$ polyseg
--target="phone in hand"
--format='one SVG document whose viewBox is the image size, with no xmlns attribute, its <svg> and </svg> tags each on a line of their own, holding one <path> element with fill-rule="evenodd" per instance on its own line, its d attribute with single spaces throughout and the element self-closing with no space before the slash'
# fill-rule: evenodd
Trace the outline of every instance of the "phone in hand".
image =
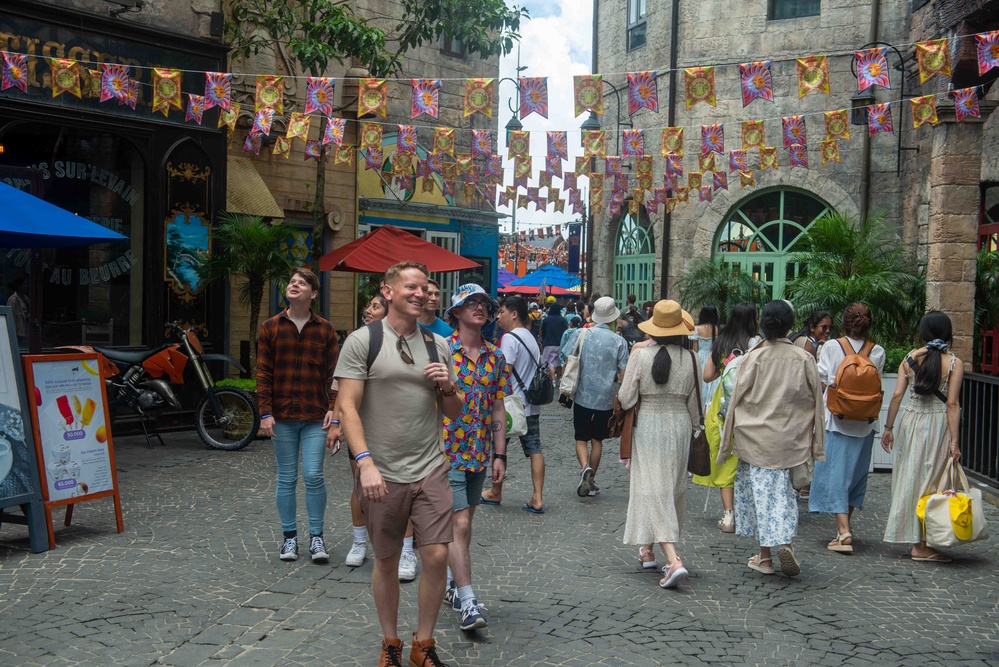
<svg viewBox="0 0 999 667">
<path fill-rule="evenodd" d="M 573 406 L 573 402 L 572 398 L 564 394 L 560 394 L 558 400 L 559 404 L 566 408 L 570 408 Z"/>
</svg>

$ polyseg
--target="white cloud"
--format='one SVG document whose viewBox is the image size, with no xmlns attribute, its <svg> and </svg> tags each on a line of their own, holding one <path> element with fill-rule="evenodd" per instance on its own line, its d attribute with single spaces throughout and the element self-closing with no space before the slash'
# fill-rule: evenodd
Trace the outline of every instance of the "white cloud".
<svg viewBox="0 0 999 667">
<path fill-rule="evenodd" d="M 521 23 L 520 64 L 527 67 L 519 76 L 548 76 L 549 118 L 545 119 L 535 113 L 522 120 L 525 130 L 531 131 L 531 151 L 534 169 L 531 180 L 532 186 L 536 181 L 536 174 L 544 169 L 547 131 L 567 130 L 569 159 L 563 165 L 564 170 L 573 171 L 575 156 L 581 155 L 579 126 L 587 116 L 574 117 L 572 75 L 589 74 L 591 59 L 592 3 L 581 0 L 527 0 L 519 3 L 512 0 L 506 0 L 509 5 L 522 4 L 539 17 Z M 507 185 L 512 185 L 512 161 L 506 159 L 505 126 L 512 114 L 508 102 L 516 109 L 518 105 L 517 90 L 511 81 L 501 81 L 497 90 L 499 101 L 498 127 L 499 131 L 499 149 L 504 158 Z M 550 204 L 547 212 L 523 209 L 517 211 L 517 231 L 564 223 L 577 218 L 566 201 L 565 213 L 552 213 L 554 206 Z M 500 64 L 500 76 L 516 79 L 518 52 L 516 48 L 511 54 L 502 58 Z M 512 213 L 511 207 L 500 207 L 499 212 Z M 504 225 L 505 231 L 511 231 L 509 218 Z M 554 185 L 561 187 L 560 180 L 554 179 Z"/>
</svg>

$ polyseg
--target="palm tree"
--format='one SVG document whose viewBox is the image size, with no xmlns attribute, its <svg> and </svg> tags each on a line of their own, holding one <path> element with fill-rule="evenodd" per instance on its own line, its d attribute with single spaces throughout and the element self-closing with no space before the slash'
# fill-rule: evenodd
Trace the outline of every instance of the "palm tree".
<svg viewBox="0 0 999 667">
<path fill-rule="evenodd" d="M 721 323 L 726 322 L 731 311 L 737 304 L 749 302 L 760 306 L 765 299 L 766 284 L 726 264 L 716 264 L 711 258 L 699 258 L 692 261 L 682 278 L 677 283 L 682 306 L 691 312 L 705 305 L 714 305 L 718 310 Z"/>
<path fill-rule="evenodd" d="M 912 336 L 925 309 L 925 270 L 918 266 L 915 257 L 904 249 L 894 229 L 885 223 L 883 214 L 872 214 L 859 221 L 834 212 L 814 222 L 802 240 L 803 250 L 792 257 L 792 261 L 803 263 L 807 270 L 788 285 L 785 295 L 794 305 L 797 312 L 803 316 L 818 310 L 825 310 L 835 314 L 841 313 L 852 302 L 863 302 L 871 307 L 873 318 L 872 331 L 876 339 L 900 341 Z"/>
<path fill-rule="evenodd" d="M 977 255 L 975 308 L 974 315 L 974 361 L 976 365 L 981 363 L 982 349 L 981 342 L 983 333 L 999 326 L 999 251 L 991 251 L 986 248 L 982 248 Z"/>
<path fill-rule="evenodd" d="M 281 249 L 282 243 L 293 230 L 286 224 L 270 224 L 259 217 L 225 213 L 221 219 L 221 223 L 215 227 L 214 236 L 223 249 L 215 253 L 200 267 L 199 272 L 203 280 L 209 281 L 221 278 L 240 278 L 239 291 L 240 302 L 249 308 L 250 376 L 255 377 L 257 353 L 258 325 L 263 296 L 269 282 L 287 277 L 293 267 L 291 259 Z"/>
</svg>

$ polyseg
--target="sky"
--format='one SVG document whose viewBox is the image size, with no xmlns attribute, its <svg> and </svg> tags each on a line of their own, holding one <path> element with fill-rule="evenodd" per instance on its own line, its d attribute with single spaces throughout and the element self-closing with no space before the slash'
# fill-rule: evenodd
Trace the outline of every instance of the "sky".
<svg viewBox="0 0 999 667">
<path fill-rule="evenodd" d="M 586 0 L 506 0 L 509 6 L 520 4 L 529 10 L 532 19 L 521 22 L 521 45 L 500 61 L 500 77 L 518 78 L 516 71 L 519 51 L 520 65 L 528 67 L 519 76 L 548 77 L 549 115 L 547 120 L 534 113 L 523 119 L 524 130 L 531 131 L 531 153 L 534 171 L 530 182 L 536 182 L 537 173 L 544 169 L 547 131 L 567 130 L 569 159 L 563 163 L 563 171 L 574 170 L 574 156 L 581 155 L 579 127 L 588 115 L 573 116 L 573 99 L 572 75 L 590 74 L 592 21 L 592 3 Z M 499 147 L 505 162 L 506 185 L 511 185 L 513 176 L 512 161 L 506 159 L 505 126 L 513 114 L 509 108 L 518 108 L 517 89 L 512 81 L 500 81 L 497 90 L 499 109 L 498 115 Z M 554 205 L 549 205 L 546 212 L 534 211 L 534 203 L 517 211 L 517 231 L 564 223 L 577 218 L 566 200 L 565 213 L 554 213 Z M 502 231 L 510 232 L 511 222 L 509 218 L 501 226 Z M 498 207 L 499 212 L 511 214 L 511 207 Z M 561 188 L 560 179 L 553 179 L 553 185 Z"/>
</svg>

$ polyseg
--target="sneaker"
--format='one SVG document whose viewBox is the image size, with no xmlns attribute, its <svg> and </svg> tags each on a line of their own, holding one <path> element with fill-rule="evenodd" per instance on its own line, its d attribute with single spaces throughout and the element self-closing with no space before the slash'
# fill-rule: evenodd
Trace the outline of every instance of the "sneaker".
<svg viewBox="0 0 999 667">
<path fill-rule="evenodd" d="M 319 563 L 324 564 L 329 562 L 329 555 L 325 547 L 323 539 L 321 535 L 312 535 L 310 538 L 310 550 L 311 558 L 314 563 Z"/>
<path fill-rule="evenodd" d="M 591 478 L 589 486 L 589 491 L 587 495 L 591 497 L 596 496 L 600 493 L 600 489 Z"/>
<path fill-rule="evenodd" d="M 474 599 L 461 610 L 461 619 L 459 625 L 460 629 L 464 631 L 470 631 L 487 627 L 487 621 L 481 612 L 485 610 L 485 607 L 481 605 Z"/>
<path fill-rule="evenodd" d="M 440 659 L 436 652 L 436 645 L 434 639 L 418 640 L 414 632 L 409 660 L 412 667 L 450 667 Z"/>
<path fill-rule="evenodd" d="M 448 586 L 444 596 L 444 602 L 450 606 L 452 610 L 459 611 L 462 609 L 460 601 L 457 594 L 457 588 L 454 581 L 448 582 Z"/>
<path fill-rule="evenodd" d="M 280 554 L 280 559 L 286 561 L 294 561 L 298 559 L 298 537 L 294 537 L 286 538 L 283 543 Z"/>
<path fill-rule="evenodd" d="M 345 561 L 345 565 L 349 567 L 358 567 L 364 564 L 367 554 L 367 542 L 353 542 L 352 546 L 347 555 Z"/>
<path fill-rule="evenodd" d="M 415 580 L 417 572 L 417 558 L 414 552 L 404 552 L 401 553 L 398 569 L 398 577 L 401 582 L 410 582 Z"/>
<path fill-rule="evenodd" d="M 397 638 L 393 639 L 383 639 L 381 656 L 377 667 L 402 667 L 402 656 L 403 646 L 400 639 Z"/>
<path fill-rule="evenodd" d="M 587 497 L 589 494 L 591 481 L 593 477 L 593 470 L 588 466 L 583 468 L 580 474 L 580 480 L 577 489 L 577 495 L 580 497 Z"/>
<path fill-rule="evenodd" d="M 670 566 L 664 566 L 662 569 L 664 576 L 659 583 L 660 587 L 664 589 L 676 588 L 688 575 L 688 571 L 683 565 L 678 556 Z"/>
</svg>

